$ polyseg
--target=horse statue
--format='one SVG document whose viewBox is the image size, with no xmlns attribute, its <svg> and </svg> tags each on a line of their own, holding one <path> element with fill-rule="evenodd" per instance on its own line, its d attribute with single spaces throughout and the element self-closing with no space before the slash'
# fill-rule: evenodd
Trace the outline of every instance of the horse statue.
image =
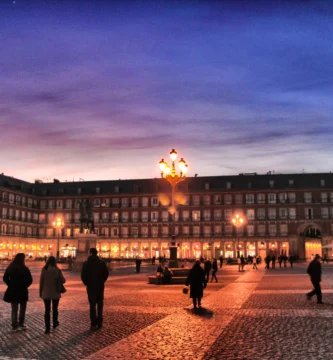
<svg viewBox="0 0 333 360">
<path fill-rule="evenodd" d="M 94 215 L 92 211 L 92 207 L 91 203 L 89 199 L 83 199 L 78 202 L 80 210 L 80 233 L 83 234 L 83 233 L 94 234 Z"/>
</svg>

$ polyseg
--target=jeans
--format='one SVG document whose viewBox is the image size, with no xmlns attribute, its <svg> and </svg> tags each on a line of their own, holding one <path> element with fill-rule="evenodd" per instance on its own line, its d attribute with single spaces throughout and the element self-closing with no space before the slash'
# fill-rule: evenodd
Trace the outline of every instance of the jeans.
<svg viewBox="0 0 333 360">
<path fill-rule="evenodd" d="M 104 300 L 103 295 L 101 296 L 92 295 L 88 295 L 88 298 L 90 306 L 90 316 L 91 326 L 93 327 L 97 325 L 102 327 L 103 319 L 103 308 Z"/>
<path fill-rule="evenodd" d="M 218 280 L 216 276 L 216 274 L 217 270 L 213 270 L 212 272 L 212 276 L 211 281 L 213 281 L 213 277 L 217 283 Z"/>
<path fill-rule="evenodd" d="M 322 294 L 320 284 L 320 282 L 314 281 L 311 280 L 312 283 L 314 287 L 314 290 L 308 293 L 307 292 L 307 296 L 311 297 L 316 294 L 317 296 L 317 301 L 320 302 L 322 301 Z"/>
<path fill-rule="evenodd" d="M 17 328 L 19 324 L 19 326 L 24 325 L 26 309 L 27 302 L 22 302 L 20 303 L 11 303 L 11 307 L 12 311 L 11 314 L 12 326 L 13 328 Z M 17 321 L 18 309 L 18 308 L 20 304 L 19 318 L 19 322 Z"/>
<path fill-rule="evenodd" d="M 51 301 L 52 303 L 52 308 L 53 322 L 53 326 L 57 324 L 58 324 L 58 311 L 59 299 L 44 299 L 45 311 L 44 318 L 45 322 L 45 326 L 48 330 L 50 327 L 50 319 L 51 305 Z"/>
</svg>

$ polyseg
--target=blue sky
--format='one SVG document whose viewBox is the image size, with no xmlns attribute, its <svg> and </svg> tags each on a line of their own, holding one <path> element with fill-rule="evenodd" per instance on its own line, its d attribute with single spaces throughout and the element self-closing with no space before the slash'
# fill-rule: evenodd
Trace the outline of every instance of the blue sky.
<svg viewBox="0 0 333 360">
<path fill-rule="evenodd" d="M 1 79 L 0 100 L 0 172 L 31 181 L 35 178 L 69 180 L 82 178 L 86 180 L 103 179 L 159 177 L 157 162 L 174 147 L 189 163 L 189 175 L 226 175 L 244 172 L 308 172 L 331 171 L 333 128 L 332 114 L 333 74 L 333 5 L 328 1 L 162 1 L 158 2 L 138 1 L 117 2 L 103 1 L 4 1 L 0 3 L 0 68 Z"/>
</svg>

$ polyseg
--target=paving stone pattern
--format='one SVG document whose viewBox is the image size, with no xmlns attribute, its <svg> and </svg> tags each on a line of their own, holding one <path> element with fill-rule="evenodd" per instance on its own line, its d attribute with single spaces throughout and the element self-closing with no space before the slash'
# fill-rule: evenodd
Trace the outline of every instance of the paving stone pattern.
<svg viewBox="0 0 333 360">
<path fill-rule="evenodd" d="M 29 328 L 26 332 L 10 333 L 10 310 L 8 304 L 0 303 L 0 360 L 25 359 L 92 359 L 96 360 L 117 359 L 164 359 L 168 360 L 225 359 L 333 359 L 333 349 L 331 342 L 333 331 L 333 265 L 323 265 L 323 280 L 322 284 L 324 305 L 318 305 L 315 298 L 307 302 L 305 294 L 312 288 L 306 272 L 306 264 L 296 264 L 295 268 L 264 270 L 262 265 L 258 271 L 251 270 L 249 266 L 247 271 L 239 273 L 236 266 L 225 267 L 218 273 L 219 283 L 209 283 L 202 302 L 203 309 L 193 312 L 190 298 L 182 294 L 180 285 L 158 286 L 147 284 L 147 275 L 154 272 L 153 268 L 145 267 L 142 274 L 134 274 L 134 267 L 115 268 L 107 284 L 105 298 L 105 325 L 102 330 L 94 333 L 89 331 L 88 305 L 85 290 L 77 273 L 66 273 L 68 291 L 61 300 L 60 311 L 60 327 L 49 335 L 44 335 L 43 312 L 43 305 L 38 296 L 38 279 L 41 265 L 31 264 L 35 280 L 28 305 L 27 322 Z M 6 287 L 0 284 L 0 296 Z"/>
</svg>

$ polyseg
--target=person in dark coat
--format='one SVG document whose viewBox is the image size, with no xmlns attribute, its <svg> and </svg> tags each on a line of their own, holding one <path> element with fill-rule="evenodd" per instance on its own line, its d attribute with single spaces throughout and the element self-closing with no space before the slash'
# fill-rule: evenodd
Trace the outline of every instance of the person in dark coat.
<svg viewBox="0 0 333 360">
<path fill-rule="evenodd" d="M 141 264 L 142 260 L 139 258 L 138 257 L 135 261 L 136 265 L 136 272 L 139 273 L 140 271 Z"/>
<path fill-rule="evenodd" d="M 154 255 L 152 258 L 152 263 L 154 266 L 156 259 L 156 257 Z"/>
<path fill-rule="evenodd" d="M 53 327 L 54 329 L 59 326 L 58 315 L 58 307 L 61 296 L 61 285 L 66 282 L 61 270 L 57 266 L 57 262 L 54 256 L 50 256 L 46 264 L 43 268 L 41 272 L 40 282 L 39 289 L 40 296 L 44 302 L 45 312 L 44 316 L 45 326 L 45 334 L 50 334 L 50 321 L 51 303 L 52 305 L 52 311 Z"/>
<path fill-rule="evenodd" d="M 240 256 L 241 268 L 242 273 L 244 270 L 245 263 L 245 259 L 243 255 Z"/>
<path fill-rule="evenodd" d="M 87 288 L 88 299 L 90 306 L 90 312 L 91 330 L 96 330 L 102 328 L 103 318 L 104 290 L 104 284 L 108 278 L 109 274 L 106 264 L 97 256 L 97 250 L 94 248 L 90 248 L 90 254 L 91 254 L 86 262 L 84 262 L 81 274 L 81 278 L 83 283 Z M 96 313 L 96 305 L 97 307 L 97 316 Z"/>
<path fill-rule="evenodd" d="M 282 264 L 283 258 L 283 257 L 281 254 L 278 258 L 279 265 L 280 269 Z"/>
<path fill-rule="evenodd" d="M 222 268 L 223 264 L 223 257 L 222 254 L 219 258 L 220 264 L 220 268 Z"/>
<path fill-rule="evenodd" d="M 292 268 L 293 268 L 294 258 L 294 256 L 292 255 L 290 255 L 289 260 L 291 267 Z"/>
<path fill-rule="evenodd" d="M 3 280 L 8 287 L 4 295 L 4 301 L 10 303 L 11 303 L 11 309 L 12 331 L 15 332 L 19 330 L 25 330 L 26 326 L 24 325 L 27 301 L 28 301 L 28 289 L 31 284 L 33 280 L 29 268 L 25 266 L 25 255 L 19 252 L 11 263 L 7 268 L 3 277 Z M 20 305 L 19 320 L 18 319 L 18 311 Z"/>
<path fill-rule="evenodd" d="M 210 273 L 212 266 L 212 264 L 210 260 L 208 258 L 204 263 L 204 270 L 206 278 L 206 281 L 208 284 L 209 280 Z"/>
<path fill-rule="evenodd" d="M 272 269 L 275 269 L 276 257 L 273 253 L 271 260 L 272 262 Z"/>
<path fill-rule="evenodd" d="M 163 273 L 162 277 L 164 285 L 165 284 L 170 284 L 171 279 L 173 275 L 173 272 L 167 267 L 165 267 Z"/>
<path fill-rule="evenodd" d="M 213 260 L 212 269 L 212 275 L 211 282 L 213 282 L 213 277 L 215 280 L 215 282 L 218 282 L 218 280 L 216 276 L 216 272 L 218 271 L 218 267 L 217 260 L 215 259 Z"/>
<path fill-rule="evenodd" d="M 192 298 L 193 302 L 194 309 L 196 309 L 198 304 L 200 308 L 201 306 L 201 299 L 203 296 L 203 289 L 206 288 L 206 278 L 205 273 L 201 266 L 200 267 L 200 262 L 198 259 L 190 271 L 185 283 L 187 286 L 190 285 L 190 298 Z"/>
<path fill-rule="evenodd" d="M 316 294 L 317 296 L 317 303 L 319 304 L 323 304 L 322 299 L 322 294 L 320 285 L 321 279 L 322 270 L 322 266 L 319 260 L 320 260 L 320 256 L 316 253 L 315 257 L 310 263 L 307 269 L 307 272 L 310 276 L 311 281 L 315 289 L 306 294 L 308 300 L 310 300 L 312 296 Z"/>
</svg>

